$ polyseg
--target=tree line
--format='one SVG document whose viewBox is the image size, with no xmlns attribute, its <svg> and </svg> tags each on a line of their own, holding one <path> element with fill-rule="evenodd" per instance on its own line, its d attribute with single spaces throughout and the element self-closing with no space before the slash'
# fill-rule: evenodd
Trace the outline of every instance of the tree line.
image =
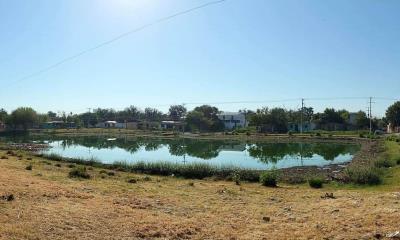
<svg viewBox="0 0 400 240">
<path fill-rule="evenodd" d="M 182 105 L 172 105 L 166 114 L 157 109 L 153 108 L 146 108 L 142 110 L 134 105 L 121 110 L 98 108 L 89 112 L 78 114 L 62 112 L 55 112 L 39 113 L 29 107 L 20 107 L 10 113 L 0 108 L 0 122 L 4 123 L 11 128 L 27 129 L 45 122 L 52 121 L 73 122 L 78 127 L 89 127 L 94 126 L 98 123 L 106 121 L 128 122 L 133 121 L 144 121 L 159 122 L 165 120 L 184 121 L 186 126 L 186 131 L 200 131 L 204 132 L 211 131 L 215 132 L 224 130 L 224 125 L 217 115 L 222 112 L 216 107 L 207 105 L 199 106 L 189 111 Z M 289 123 L 311 122 L 321 126 L 340 125 L 344 130 L 348 129 L 351 114 L 353 119 L 351 128 L 356 129 L 368 129 L 370 124 L 370 119 L 364 111 L 360 111 L 355 114 L 343 109 L 339 110 L 332 108 L 327 108 L 322 112 L 315 113 L 313 108 L 306 108 L 294 110 L 289 110 L 282 108 L 272 108 L 264 107 L 254 111 L 245 109 L 238 110 L 245 115 L 249 126 L 257 127 L 264 126 L 272 126 L 275 132 L 283 133 L 289 131 Z M 400 102 L 396 102 L 387 109 L 385 117 L 371 119 L 373 129 L 384 129 L 389 122 L 394 126 L 400 126 Z"/>
</svg>

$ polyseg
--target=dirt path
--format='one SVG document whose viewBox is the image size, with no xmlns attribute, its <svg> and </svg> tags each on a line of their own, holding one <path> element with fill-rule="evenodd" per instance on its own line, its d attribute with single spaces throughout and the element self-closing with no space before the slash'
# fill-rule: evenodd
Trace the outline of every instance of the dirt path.
<svg viewBox="0 0 400 240">
<path fill-rule="evenodd" d="M 11 202 L 0 197 L 0 239 L 7 239 L 363 239 L 369 239 L 400 230 L 400 187 L 384 191 L 379 190 L 314 190 L 304 186 L 286 186 L 275 189 L 262 187 L 258 184 L 244 184 L 237 186 L 230 182 L 181 180 L 170 177 L 153 177 L 149 180 L 140 175 L 118 173 L 114 176 L 100 175 L 99 169 L 89 170 L 92 180 L 74 180 L 67 177 L 69 169 L 65 163 L 59 168 L 54 163 L 40 159 L 28 160 L 17 160 L 15 156 L 5 160 L 0 160 L 0 196 L 14 195 L 15 199 Z M 324 199 L 320 197 L 327 191 L 333 192 L 336 199 Z M 29 163 L 33 165 L 33 171 L 24 170 Z M 130 178 L 135 178 L 138 183 L 127 183 Z"/>
</svg>

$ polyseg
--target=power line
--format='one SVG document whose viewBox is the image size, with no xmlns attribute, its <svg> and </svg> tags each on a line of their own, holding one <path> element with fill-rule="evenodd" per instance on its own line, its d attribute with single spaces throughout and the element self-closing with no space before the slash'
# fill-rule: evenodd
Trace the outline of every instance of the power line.
<svg viewBox="0 0 400 240">
<path fill-rule="evenodd" d="M 141 26 L 119 35 L 111 39 L 75 54 L 65 58 L 40 70 L 16 80 L 16 81 L 12 82 L 7 86 L 1 88 L 9 87 L 14 84 L 16 84 L 47 72 L 65 63 L 76 59 L 90 52 L 94 51 L 107 45 L 109 45 L 121 39 L 129 36 L 133 34 L 144 30 L 145 29 L 153 26 L 160 23 L 165 22 L 177 17 L 182 16 L 209 6 L 219 4 L 228 0 L 214 0 L 216 1 L 211 1 L 201 5 L 182 11 L 176 13 L 156 20 L 155 21 Z"/>
</svg>

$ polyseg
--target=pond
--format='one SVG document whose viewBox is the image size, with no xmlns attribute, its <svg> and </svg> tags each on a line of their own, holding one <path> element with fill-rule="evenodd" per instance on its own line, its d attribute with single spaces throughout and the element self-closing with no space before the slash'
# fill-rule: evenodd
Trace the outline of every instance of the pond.
<svg viewBox="0 0 400 240">
<path fill-rule="evenodd" d="M 28 142 L 47 143 L 52 147 L 43 153 L 54 153 L 69 158 L 96 159 L 103 163 L 124 162 L 132 163 L 139 162 L 150 162 L 166 161 L 181 164 L 196 162 L 220 166 L 228 166 L 260 170 L 275 168 L 287 168 L 299 166 L 321 166 L 345 163 L 351 161 L 355 153 L 360 149 L 359 145 L 344 143 L 304 143 L 300 142 L 292 143 L 246 142 L 227 140 L 207 140 L 187 139 L 123 138 L 91 137 L 57 137 L 53 136 L 43 137 L 26 137 L 2 137 L 0 140 L 8 142 Z"/>
</svg>

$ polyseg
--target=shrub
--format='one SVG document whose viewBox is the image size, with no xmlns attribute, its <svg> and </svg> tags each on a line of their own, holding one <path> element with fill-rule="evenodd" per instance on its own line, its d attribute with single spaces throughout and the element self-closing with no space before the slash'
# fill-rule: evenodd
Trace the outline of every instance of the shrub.
<svg viewBox="0 0 400 240">
<path fill-rule="evenodd" d="M 276 170 L 270 170 L 265 172 L 260 175 L 260 181 L 263 186 L 274 187 L 278 186 L 277 185 L 277 182 L 278 174 Z"/>
<path fill-rule="evenodd" d="M 381 183 L 382 183 L 382 173 L 379 169 L 375 167 L 365 166 L 351 166 L 353 167 L 348 167 L 345 172 L 348 178 L 348 180 L 354 183 L 358 184 L 362 184 L 377 185 Z"/>
<path fill-rule="evenodd" d="M 87 172 L 85 167 L 79 167 L 81 168 L 76 168 L 70 171 L 69 173 L 69 177 L 72 178 L 77 178 L 90 179 L 91 177 Z"/>
<path fill-rule="evenodd" d="M 317 132 L 315 135 L 318 137 L 321 137 L 321 133 Z"/>
<path fill-rule="evenodd" d="M 241 178 L 240 174 L 238 172 L 234 172 L 232 175 L 232 179 L 235 183 L 237 185 L 241 185 L 241 181 L 240 183 Z"/>
<path fill-rule="evenodd" d="M 320 177 L 312 177 L 314 178 L 310 178 L 308 181 L 310 187 L 315 188 L 322 188 L 323 186 L 323 184 L 324 180 Z"/>
<path fill-rule="evenodd" d="M 8 157 L 6 156 L 1 156 L 1 159 L 5 160 L 3 159 L 8 159 Z"/>
<path fill-rule="evenodd" d="M 76 165 L 74 164 L 68 164 L 67 167 L 70 168 L 75 168 Z"/>
<path fill-rule="evenodd" d="M 399 156 L 396 160 L 396 164 L 399 165 L 400 165 L 400 158 Z"/>
<path fill-rule="evenodd" d="M 130 179 L 126 182 L 131 183 L 133 184 L 138 182 L 137 181 L 137 180 L 133 178 L 131 179 Z"/>
<path fill-rule="evenodd" d="M 390 160 L 386 158 L 381 158 L 383 159 L 380 159 L 376 161 L 375 161 L 374 165 L 376 166 L 374 167 L 381 168 L 386 168 L 393 167 L 395 165 L 394 161 Z"/>
<path fill-rule="evenodd" d="M 28 165 L 25 169 L 29 171 L 33 170 L 32 169 L 32 165 Z"/>
<path fill-rule="evenodd" d="M 365 135 L 362 133 L 360 133 L 359 136 L 361 138 L 365 138 Z"/>
<path fill-rule="evenodd" d="M 293 131 L 289 131 L 288 134 L 289 136 L 293 136 Z"/>
<path fill-rule="evenodd" d="M 145 176 L 143 179 L 143 181 L 151 181 L 152 180 L 150 176 Z"/>
<path fill-rule="evenodd" d="M 58 163 L 54 165 L 57 167 L 62 167 L 61 164 Z"/>
<path fill-rule="evenodd" d="M 107 175 L 110 176 L 115 176 L 115 172 L 109 171 L 111 172 L 107 172 Z"/>
</svg>

